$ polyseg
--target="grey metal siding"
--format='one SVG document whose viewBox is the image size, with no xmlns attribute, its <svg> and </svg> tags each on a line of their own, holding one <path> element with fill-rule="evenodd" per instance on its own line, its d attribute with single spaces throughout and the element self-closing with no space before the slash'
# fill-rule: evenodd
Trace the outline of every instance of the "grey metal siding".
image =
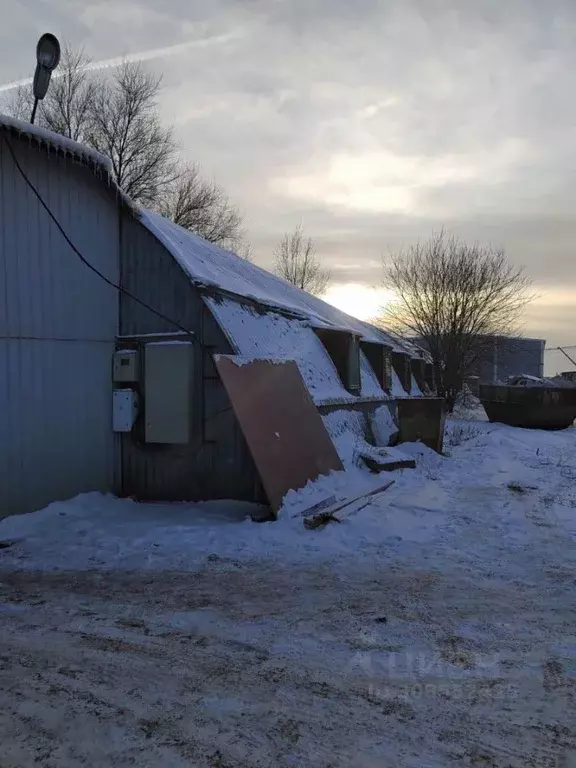
<svg viewBox="0 0 576 768">
<path fill-rule="evenodd" d="M 508 376 L 524 373 L 539 377 L 543 376 L 544 358 L 544 342 L 538 339 L 508 338 L 499 339 L 498 350 L 498 378 L 505 381 Z"/>
<path fill-rule="evenodd" d="M 111 428 L 111 384 L 110 365 L 118 319 L 118 293 L 92 273 L 71 250 L 16 169 L 4 141 L 0 140 L 0 516 L 32 510 L 53 501 L 91 490 L 110 491 L 113 485 L 113 438 Z M 72 160 L 49 155 L 44 148 L 10 138 L 20 163 L 69 236 L 90 262 L 116 283 L 119 278 L 119 222 L 117 201 L 104 184 L 87 169 Z"/>
<path fill-rule="evenodd" d="M 254 499 L 257 487 L 257 479 L 254 465 L 222 384 L 213 365 L 212 358 L 213 353 L 231 354 L 233 350 L 221 329 L 204 303 L 200 293 L 164 246 L 139 222 L 127 216 L 122 221 L 121 281 L 124 288 L 155 309 L 196 335 L 194 380 L 193 431 L 191 442 L 185 445 L 154 446 L 138 442 L 134 434 L 119 435 L 122 482 L 118 489 L 120 493 L 144 499 L 171 500 L 192 500 L 221 498 Z M 120 326 L 122 336 L 142 336 L 147 334 L 173 332 L 180 330 L 124 295 L 121 299 Z"/>
<path fill-rule="evenodd" d="M 487 339 L 474 371 L 482 382 L 490 383 L 505 382 L 509 376 L 523 374 L 527 374 L 539 377 L 543 376 L 545 342 L 543 340 L 517 337 L 498 336 L 491 339 Z"/>
<path fill-rule="evenodd" d="M 164 246 L 137 220 L 127 214 L 122 217 L 121 229 L 122 239 L 121 281 L 123 287 L 158 312 L 175 321 L 188 330 L 198 334 L 202 332 L 202 313 L 203 303 L 200 294 L 193 288 L 188 277 Z M 166 321 L 123 294 L 120 309 L 120 335 L 128 335 L 179 331 L 178 327 Z"/>
<path fill-rule="evenodd" d="M 496 336 L 492 337 L 484 337 L 484 340 L 477 350 L 477 359 L 469 375 L 479 377 L 480 381 L 487 383 L 505 382 L 508 377 L 513 375 L 526 374 L 542 377 L 544 369 L 544 357 L 545 341 L 540 339 L 504 336 Z M 424 340 L 416 338 L 412 339 L 425 348 L 426 344 Z"/>
</svg>

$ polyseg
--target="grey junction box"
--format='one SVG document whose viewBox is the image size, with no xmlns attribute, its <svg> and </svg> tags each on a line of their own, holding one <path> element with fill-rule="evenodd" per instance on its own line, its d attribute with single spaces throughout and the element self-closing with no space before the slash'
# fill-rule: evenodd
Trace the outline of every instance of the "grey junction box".
<svg viewBox="0 0 576 768">
<path fill-rule="evenodd" d="M 115 383 L 134 383 L 138 381 L 138 352 L 134 349 L 124 349 L 115 351 L 113 366 L 113 379 Z"/>
<path fill-rule="evenodd" d="M 152 342 L 145 345 L 144 352 L 144 399 L 145 439 L 146 443 L 183 444 L 190 442 L 192 396 L 193 346 L 190 342 L 168 341 L 164 342 Z"/>
</svg>

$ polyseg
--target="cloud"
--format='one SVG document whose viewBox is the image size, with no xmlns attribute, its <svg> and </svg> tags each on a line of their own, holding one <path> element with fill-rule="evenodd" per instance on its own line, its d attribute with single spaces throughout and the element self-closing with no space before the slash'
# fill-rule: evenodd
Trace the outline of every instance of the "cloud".
<svg viewBox="0 0 576 768">
<path fill-rule="evenodd" d="M 148 57 L 149 66 L 164 73 L 161 107 L 167 122 L 173 124 L 184 154 L 216 178 L 244 210 L 258 259 L 269 265 L 271 250 L 283 232 L 301 222 L 335 275 L 335 284 L 376 285 L 381 277 L 381 256 L 445 226 L 465 238 L 502 245 L 513 261 L 524 264 L 543 291 L 576 290 L 575 225 L 576 103 L 570 96 L 575 65 L 576 8 L 572 0 L 552 0 L 544 5 L 517 0 L 479 2 L 396 0 L 316 0 L 209 0 L 156 2 L 152 0 L 87 0 L 79 10 L 76 0 L 29 1 L 6 0 L 0 59 L 7 83 L 29 72 L 30 54 L 38 33 L 47 29 L 83 45 L 96 62 L 116 61 L 121 55 Z M 530 321 L 554 336 L 572 333 L 573 317 L 568 300 L 534 312 Z M 195 44 L 203 38 L 217 40 L 218 44 Z"/>
<path fill-rule="evenodd" d="M 150 49 L 90 62 L 84 69 L 91 71 L 96 71 L 116 67 L 125 62 L 144 62 L 181 55 L 193 48 L 203 48 L 221 45 L 241 37 L 241 30 L 214 36 L 196 39 L 170 46 Z M 34 78 L 25 78 L 0 85 L 0 93 L 22 86 L 30 85 Z M 57 69 L 52 76 L 56 78 L 60 75 Z"/>
<path fill-rule="evenodd" d="M 313 170 L 305 175 L 283 176 L 271 179 L 270 186 L 272 190 L 292 197 L 325 202 L 330 205 L 370 212 L 394 212 L 441 216 L 455 213 L 454 206 L 443 210 L 442 206 L 434 205 L 433 195 L 422 200 L 421 193 L 449 186 L 453 189 L 470 185 L 495 186 L 507 180 L 510 172 L 529 152 L 523 140 L 510 138 L 490 150 L 481 147 L 459 155 L 416 156 L 395 154 L 389 151 L 377 150 L 366 152 L 359 146 L 355 152 L 338 153 L 331 157 L 326 168 Z"/>
</svg>

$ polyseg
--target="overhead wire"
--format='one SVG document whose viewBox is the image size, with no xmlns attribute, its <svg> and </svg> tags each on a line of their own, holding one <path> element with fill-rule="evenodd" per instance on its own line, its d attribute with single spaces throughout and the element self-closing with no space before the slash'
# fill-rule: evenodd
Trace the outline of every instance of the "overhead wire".
<svg viewBox="0 0 576 768">
<path fill-rule="evenodd" d="M 120 285 L 116 283 L 105 275 L 87 259 L 73 242 L 58 219 L 54 214 L 20 164 L 10 141 L 4 132 L 0 132 L 7 146 L 15 166 L 24 180 L 73 252 L 87 268 L 95 274 L 108 285 L 129 298 L 164 321 L 174 326 L 179 330 L 190 336 L 203 349 L 209 348 L 198 337 L 196 333 L 172 318 L 159 311 Z M 222 414 L 232 410 L 232 405 L 226 408 L 216 412 L 209 417 L 205 419 L 205 423 Z"/>
<path fill-rule="evenodd" d="M 9 152 L 16 167 L 26 184 L 33 193 L 75 255 L 79 258 L 84 265 L 108 285 L 129 298 L 161 319 L 194 338 L 196 342 L 203 346 L 196 333 L 172 318 L 157 310 L 125 288 L 107 277 L 85 257 L 73 242 L 34 184 L 20 164 L 10 141 L 3 131 L 2 136 L 8 148 Z"/>
</svg>

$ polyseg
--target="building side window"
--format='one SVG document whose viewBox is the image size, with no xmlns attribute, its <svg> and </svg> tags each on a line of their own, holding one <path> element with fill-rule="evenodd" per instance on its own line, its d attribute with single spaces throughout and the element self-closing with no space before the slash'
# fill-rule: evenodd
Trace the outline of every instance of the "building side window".
<svg viewBox="0 0 576 768">
<path fill-rule="evenodd" d="M 360 347 L 358 337 L 350 333 L 329 329 L 314 329 L 331 358 L 335 366 L 339 376 L 345 388 L 353 394 L 359 394 L 361 390 L 360 361 Z"/>
</svg>

